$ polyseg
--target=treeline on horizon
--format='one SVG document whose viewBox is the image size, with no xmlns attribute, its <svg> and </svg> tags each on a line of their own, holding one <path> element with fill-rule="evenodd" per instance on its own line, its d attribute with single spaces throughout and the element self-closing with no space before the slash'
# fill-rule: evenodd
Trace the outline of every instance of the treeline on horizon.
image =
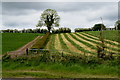
<svg viewBox="0 0 120 80">
<path fill-rule="evenodd" d="M 26 29 L 20 30 L 14 29 L 0 30 L 1 33 L 46 33 L 49 31 L 47 29 L 43 29 L 37 28 L 39 29 Z M 115 27 L 113 28 L 105 28 L 107 27 L 103 25 L 105 24 L 95 24 L 94 27 L 90 28 L 76 28 L 75 27 L 74 32 L 78 32 L 89 31 L 100 31 L 101 29 L 104 30 L 120 30 L 120 29 Z M 50 31 L 53 33 L 71 33 L 71 29 L 66 27 L 61 27 L 63 28 L 55 29 L 54 28 Z"/>
</svg>

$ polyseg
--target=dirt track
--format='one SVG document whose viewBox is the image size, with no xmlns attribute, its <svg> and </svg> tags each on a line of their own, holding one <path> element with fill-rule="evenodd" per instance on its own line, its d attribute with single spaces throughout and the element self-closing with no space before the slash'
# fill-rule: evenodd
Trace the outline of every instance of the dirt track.
<svg viewBox="0 0 120 80">
<path fill-rule="evenodd" d="M 22 55 L 26 53 L 26 49 L 29 48 L 30 48 L 36 43 L 38 39 L 42 38 L 42 36 L 39 36 L 37 37 L 33 40 L 28 43 L 22 47 L 15 51 L 8 52 L 7 54 L 11 56 L 11 58 L 17 57 Z"/>
</svg>

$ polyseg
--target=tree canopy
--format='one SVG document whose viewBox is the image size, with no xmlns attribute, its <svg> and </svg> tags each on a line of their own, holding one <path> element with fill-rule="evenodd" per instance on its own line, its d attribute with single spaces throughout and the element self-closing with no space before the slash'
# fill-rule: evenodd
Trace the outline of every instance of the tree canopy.
<svg viewBox="0 0 120 80">
<path fill-rule="evenodd" d="M 95 31 L 99 31 L 98 30 L 100 31 L 102 29 L 103 30 L 107 29 L 106 28 L 104 24 L 95 24 L 93 28 L 91 28 Z"/>
<path fill-rule="evenodd" d="M 117 20 L 115 24 L 115 28 L 118 30 L 120 30 L 120 20 Z"/>
<path fill-rule="evenodd" d="M 37 25 L 37 27 L 38 27 L 46 26 L 46 28 L 47 26 L 49 33 L 52 28 L 53 27 L 58 27 L 59 25 L 60 18 L 59 15 L 58 15 L 56 10 L 48 9 L 46 9 L 41 15 L 40 19 Z"/>
</svg>

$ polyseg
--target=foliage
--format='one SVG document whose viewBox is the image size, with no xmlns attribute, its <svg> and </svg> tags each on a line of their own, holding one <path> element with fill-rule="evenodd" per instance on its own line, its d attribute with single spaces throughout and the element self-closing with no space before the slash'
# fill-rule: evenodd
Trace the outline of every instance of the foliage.
<svg viewBox="0 0 120 80">
<path fill-rule="evenodd" d="M 94 31 L 96 31 L 105 30 L 106 28 L 104 24 L 95 24 L 93 28 L 91 29 Z"/>
<path fill-rule="evenodd" d="M 71 33 L 71 29 L 69 28 L 63 27 L 65 28 L 60 28 L 55 30 L 54 28 L 52 31 L 52 33 Z"/>
<path fill-rule="evenodd" d="M 119 20 L 115 22 L 115 28 L 116 30 L 120 30 L 120 20 Z"/>
<path fill-rule="evenodd" d="M 76 75 L 77 74 L 92 75 L 96 77 L 96 76 L 101 75 L 108 75 L 109 77 L 111 76 L 115 76 L 119 73 L 117 73 L 118 69 L 117 67 L 118 65 L 118 61 L 117 59 L 113 60 L 104 60 L 98 59 L 94 57 L 90 56 L 87 57 L 83 56 L 67 55 L 62 55 L 58 53 L 59 54 L 49 53 L 44 53 L 46 54 L 41 54 L 33 55 L 35 54 L 30 54 L 27 56 L 19 57 L 15 59 L 5 58 L 3 58 L 3 76 L 8 73 L 4 71 L 10 70 L 11 74 L 13 74 L 12 72 L 13 70 L 16 71 L 21 71 L 20 73 L 22 74 L 23 69 L 24 70 L 26 70 L 32 73 L 32 71 L 38 71 L 32 75 L 30 76 L 34 76 L 37 72 L 42 71 L 42 72 L 44 71 L 50 74 L 54 71 L 57 76 L 59 76 L 63 74 L 64 74 L 64 78 L 65 76 L 69 75 L 68 79 L 69 78 L 74 74 Z M 46 77 L 48 78 L 52 77 L 52 75 L 48 76 L 45 77 L 44 75 L 45 79 Z M 19 76 L 21 76 L 20 74 L 18 75 L 14 75 L 14 77 Z M 31 75 L 29 74 L 23 74 L 24 76 Z M 5 76 L 9 76 L 11 75 L 7 75 Z M 41 77 L 43 78 L 42 74 Z M 39 77 L 41 76 L 36 76 Z M 19 72 L 15 72 L 17 73 Z M 67 75 L 66 74 L 67 72 Z"/>
<path fill-rule="evenodd" d="M 47 39 L 50 34 L 49 32 L 47 33 L 43 36 L 43 37 L 38 39 L 36 43 L 31 47 L 34 49 L 43 49 L 46 43 Z"/>
<path fill-rule="evenodd" d="M 89 31 L 93 31 L 92 30 L 91 28 L 75 28 L 74 31 L 77 32 Z"/>
<path fill-rule="evenodd" d="M 14 29 L 16 30 L 8 29 L 6 30 L 1 30 L 3 34 L 4 33 L 47 33 L 49 31 L 46 29 L 26 29 L 20 30 Z"/>
<path fill-rule="evenodd" d="M 59 26 L 59 22 L 60 18 L 57 13 L 57 11 L 51 9 L 47 9 L 42 13 L 40 18 L 41 18 L 38 23 L 37 26 L 38 27 L 46 26 L 46 28 L 47 26 L 49 33 L 51 29 L 54 25 L 55 27 Z"/>
</svg>

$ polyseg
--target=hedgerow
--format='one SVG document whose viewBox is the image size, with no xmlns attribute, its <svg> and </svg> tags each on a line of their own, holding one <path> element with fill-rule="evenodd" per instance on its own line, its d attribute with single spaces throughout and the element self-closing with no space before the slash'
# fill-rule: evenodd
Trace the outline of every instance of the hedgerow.
<svg viewBox="0 0 120 80">
<path fill-rule="evenodd" d="M 47 39 L 50 34 L 49 32 L 47 33 L 40 39 L 38 39 L 38 40 L 32 47 L 32 48 L 39 49 L 43 49 L 47 41 Z"/>
</svg>

